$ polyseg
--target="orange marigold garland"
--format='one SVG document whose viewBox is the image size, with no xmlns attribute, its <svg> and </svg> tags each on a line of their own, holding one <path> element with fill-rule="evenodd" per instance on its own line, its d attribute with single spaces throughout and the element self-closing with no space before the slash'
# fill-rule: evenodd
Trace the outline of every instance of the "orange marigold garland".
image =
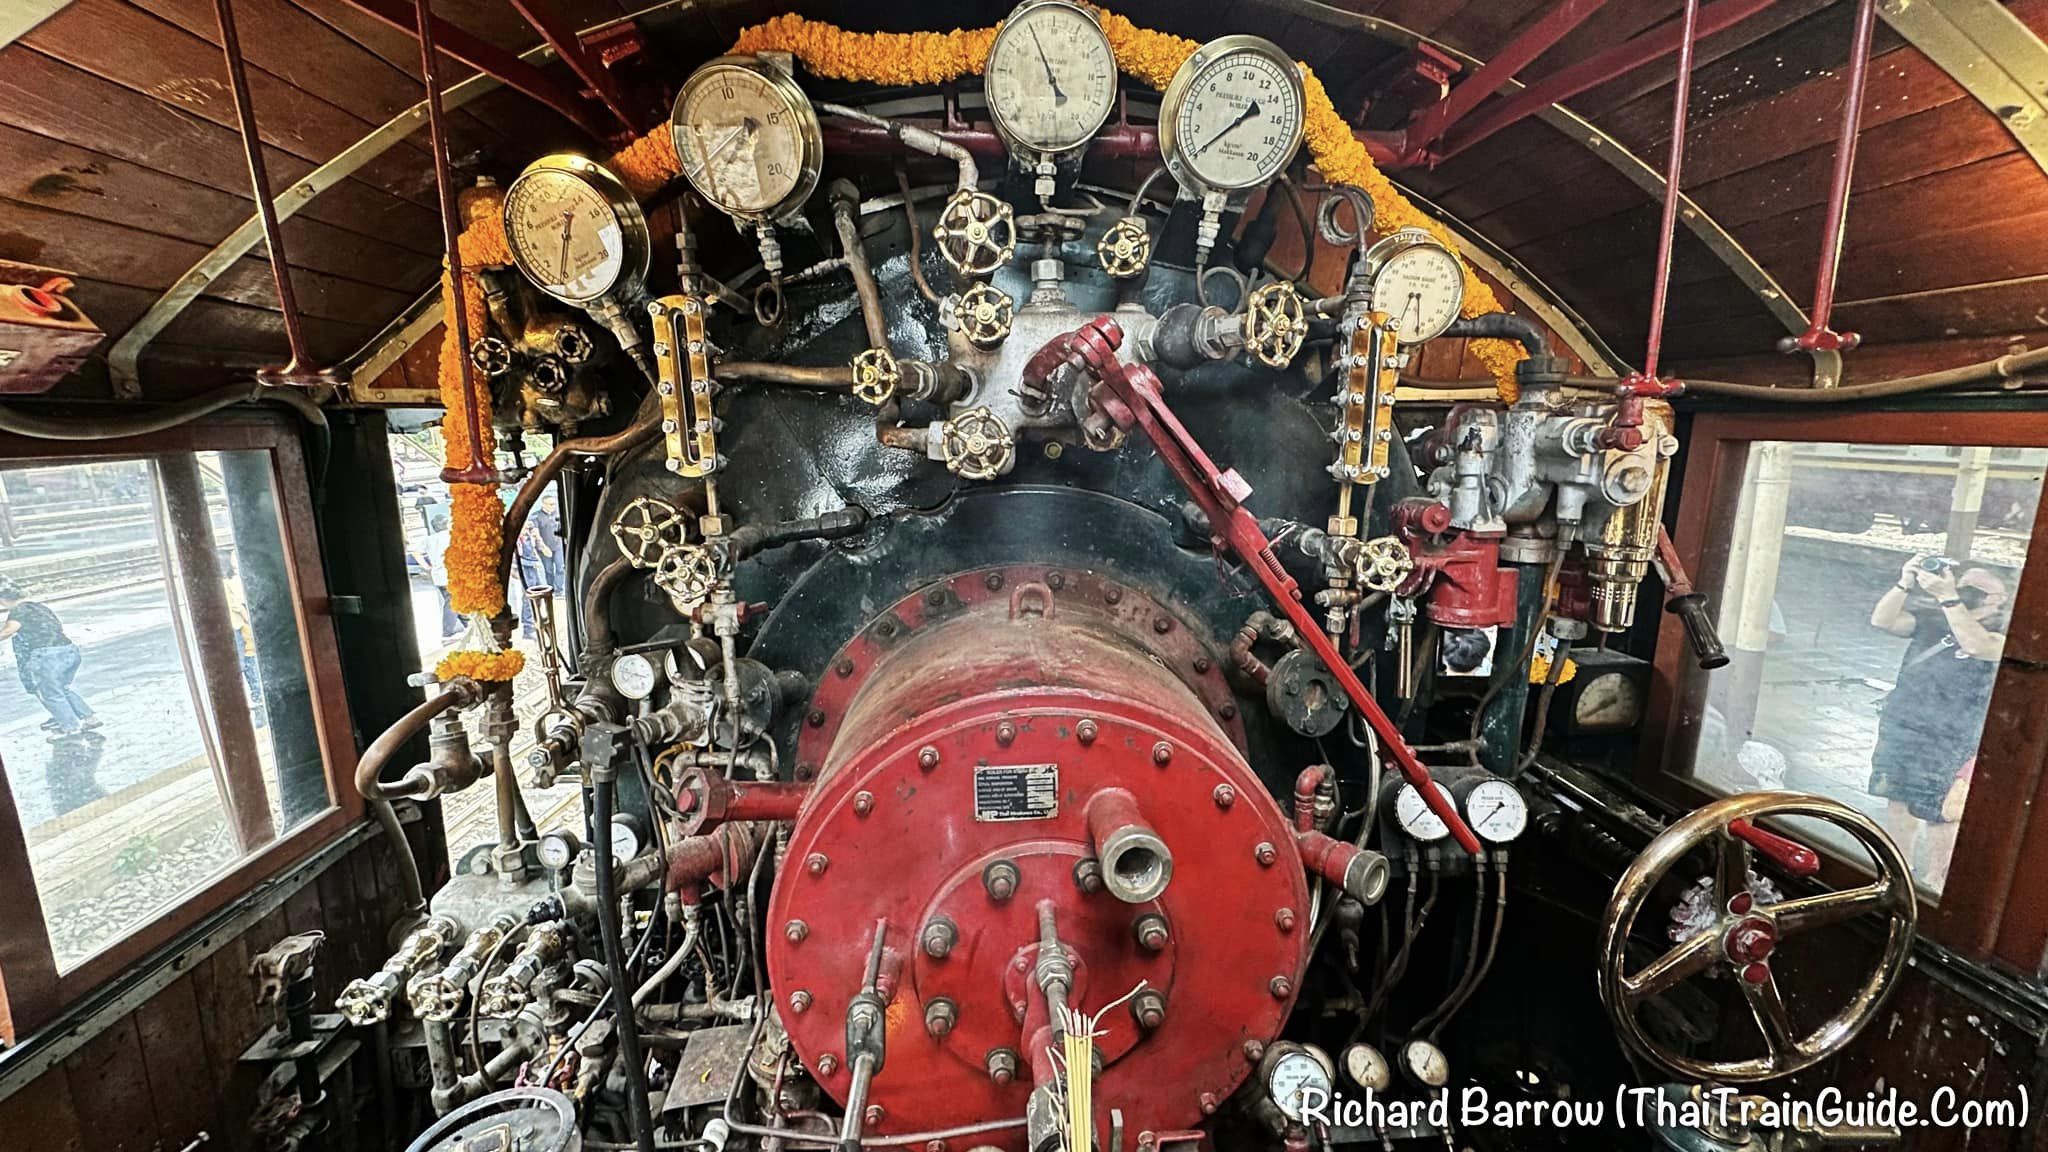
<svg viewBox="0 0 2048 1152">
<path fill-rule="evenodd" d="M 444 680 L 459 675 L 481 680 L 511 680 L 524 664 L 519 651 L 500 649 L 487 622 L 506 608 L 505 587 L 498 575 L 502 547 L 504 504 L 495 484 L 451 483 L 450 541 L 444 555 L 451 608 L 469 622 L 460 644 L 437 663 L 436 674 Z M 443 423 L 444 463 L 451 469 L 464 469 L 477 462 L 468 434 L 471 405 L 477 410 L 482 461 L 493 462 L 496 448 L 488 381 L 473 373 L 466 389 L 460 359 L 467 354 L 454 337 L 455 325 L 445 325 L 438 378 L 445 411 Z M 511 259 L 501 220 L 502 194 L 492 188 L 465 193 L 462 209 L 467 225 L 458 240 L 465 281 L 460 299 L 468 332 L 480 335 L 488 320 L 478 269 L 505 264 Z M 441 281 L 445 316 L 453 316 L 457 301 L 452 275 L 445 270 Z"/>
<path fill-rule="evenodd" d="M 784 14 L 743 30 L 730 50 L 734 54 L 774 51 L 791 53 L 815 74 L 834 79 L 900 85 L 936 84 L 984 71 L 989 49 L 1000 26 L 943 33 L 856 33 L 794 14 Z M 1411 203 L 1376 166 L 1366 148 L 1337 111 L 1319 80 L 1304 64 L 1305 141 L 1316 166 L 1330 182 L 1358 185 L 1373 198 L 1379 232 L 1390 232 L 1406 226 L 1424 228 L 1456 252 L 1456 244 L 1447 228 Z M 1162 91 L 1200 44 L 1186 38 L 1140 28 L 1125 17 L 1092 4 L 1099 17 L 1121 72 Z M 1519 394 L 1513 367 L 1525 354 L 1512 341 L 1472 340 L 1471 350 L 1492 373 L 1501 396 L 1510 402 Z M 1502 310 L 1492 288 L 1460 259 L 1466 281 L 1462 313 L 1471 316 Z"/>
</svg>

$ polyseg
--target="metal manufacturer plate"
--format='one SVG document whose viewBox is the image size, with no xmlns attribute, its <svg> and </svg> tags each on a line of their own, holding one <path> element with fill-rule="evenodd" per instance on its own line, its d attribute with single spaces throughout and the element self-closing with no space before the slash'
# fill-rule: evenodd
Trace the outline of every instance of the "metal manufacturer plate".
<svg viewBox="0 0 2048 1152">
<path fill-rule="evenodd" d="M 977 822 L 1013 822 L 1056 818 L 1059 811 L 1059 776 L 1057 763 L 1025 765 L 982 765 L 976 767 L 974 779 L 974 815 Z"/>
</svg>

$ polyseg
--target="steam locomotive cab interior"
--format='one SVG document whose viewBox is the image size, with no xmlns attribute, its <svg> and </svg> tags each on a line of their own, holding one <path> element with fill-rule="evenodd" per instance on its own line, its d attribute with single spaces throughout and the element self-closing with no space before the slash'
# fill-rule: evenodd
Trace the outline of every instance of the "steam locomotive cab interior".
<svg viewBox="0 0 2048 1152">
<path fill-rule="evenodd" d="M 2035 1147 L 2048 1020 L 2041 540 L 2044 155 L 2042 7 L 2025 0 L 1574 0 L 833 5 L 610 0 L 54 0 L 1 18 L 0 633 L 20 674 L 0 703 L 0 1148 L 78 1150 L 1165 1152 L 1168 1148 L 1749 1149 Z"/>
</svg>

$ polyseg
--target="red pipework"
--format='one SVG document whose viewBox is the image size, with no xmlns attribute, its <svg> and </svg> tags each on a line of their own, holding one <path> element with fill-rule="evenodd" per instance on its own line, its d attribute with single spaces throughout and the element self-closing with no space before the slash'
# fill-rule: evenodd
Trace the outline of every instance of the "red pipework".
<svg viewBox="0 0 2048 1152">
<path fill-rule="evenodd" d="M 1475 856 L 1484 849 L 1445 795 L 1431 785 L 1431 777 L 1400 733 L 1300 601 L 1300 589 L 1275 556 L 1254 515 L 1242 505 L 1252 489 L 1236 471 L 1219 469 L 1164 403 L 1156 375 L 1144 364 L 1125 364 L 1114 355 L 1124 336 L 1114 319 L 1104 316 L 1090 321 L 1073 333 L 1071 347 L 1076 361 L 1098 381 L 1090 400 L 1121 428 L 1143 430 L 1178 481 L 1209 520 L 1212 546 L 1232 552 L 1248 567 L 1295 626 L 1303 643 L 1324 663 L 1377 736 L 1383 750 L 1447 826 L 1459 845 Z"/>
<path fill-rule="evenodd" d="M 1737 819 L 1728 824 L 1728 833 L 1743 841 L 1791 875 L 1804 878 L 1816 875 L 1820 868 L 1820 858 L 1814 850 L 1788 838 L 1758 827 L 1745 820 Z"/>
<path fill-rule="evenodd" d="M 1850 51 L 1848 86 L 1842 113 L 1842 126 L 1834 159 L 1819 262 L 1817 268 L 1809 328 L 1798 336 L 1781 339 L 1779 346 L 1782 352 L 1847 351 L 1859 346 L 1860 334 L 1834 331 L 1830 324 L 1837 283 L 1839 261 L 1845 239 L 1846 219 L 1867 80 L 1869 55 L 1875 15 L 1875 0 L 1859 0 Z"/>
<path fill-rule="evenodd" d="M 686 903 L 696 903 L 701 888 L 707 882 L 725 887 L 748 872 L 765 839 L 759 824 L 734 822 L 721 825 L 709 833 L 684 838 L 670 848 L 666 887 Z"/>
<path fill-rule="evenodd" d="M 1513 79 L 1515 75 L 1605 5 L 1606 0 L 1563 0 L 1512 40 L 1466 80 L 1452 88 L 1444 98 L 1412 115 L 1403 151 L 1418 158 L 1449 129 Z"/>
<path fill-rule="evenodd" d="M 1317 791 L 1330 776 L 1331 771 L 1328 765 L 1319 764 L 1306 767 L 1297 776 L 1294 789 L 1294 824 L 1298 833 L 1311 831 L 1315 823 L 1315 805 Z"/>
<path fill-rule="evenodd" d="M 481 406 L 477 401 L 473 380 L 459 239 L 462 228 L 450 167 L 434 37 L 435 23 L 431 14 L 431 0 L 415 0 L 418 37 L 447 267 L 453 289 L 452 314 L 445 318 L 445 338 L 452 339 L 466 414 L 465 427 L 471 462 L 466 468 L 444 468 L 440 477 L 444 483 L 494 484 L 500 477 L 484 446 Z M 216 0 L 224 6 L 228 0 Z"/>
<path fill-rule="evenodd" d="M 290 275 L 289 264 L 264 160 L 263 147 L 255 117 L 231 0 L 215 0 L 215 10 L 233 100 L 259 218 L 262 226 L 289 351 L 289 360 L 283 367 L 260 369 L 257 375 L 266 382 L 284 384 L 328 384 L 336 381 L 330 372 L 314 366 L 305 345 L 302 321 Z"/>
<path fill-rule="evenodd" d="M 436 17 L 431 23 L 433 39 L 444 46 L 450 56 L 556 111 L 592 138 L 603 139 L 605 134 L 586 103 L 537 67 Z M 405 33 L 416 34 L 415 6 L 402 0 L 346 0 L 351 6 Z"/>
<path fill-rule="evenodd" d="M 732 779 L 715 770 L 696 765 L 679 774 L 674 790 L 676 805 L 683 817 L 683 832 L 688 835 L 728 822 L 772 821 L 783 822 L 794 820 L 812 790 L 812 784 Z"/>
<path fill-rule="evenodd" d="M 1432 164 L 1447 160 L 1527 117 L 1629 73 L 1678 49 L 1683 28 L 1678 24 L 1666 24 L 1579 62 L 1557 71 L 1469 116 L 1443 136 L 1443 146 L 1428 157 Z M 1700 37 L 1710 36 L 1770 6 L 1776 0 L 1719 0 L 1700 9 L 1696 34 Z"/>
<path fill-rule="evenodd" d="M 644 117 L 634 115 L 613 77 L 600 60 L 586 50 L 573 29 L 561 24 L 544 0 L 511 0 L 512 6 L 544 39 L 569 68 L 599 99 L 630 135 L 637 135 L 648 127 Z"/>
<path fill-rule="evenodd" d="M 1399 591 L 1410 598 L 1428 589 L 1427 612 L 1432 621 L 1444 627 L 1472 629 L 1513 624 L 1518 612 L 1518 572 L 1499 564 L 1499 536 L 1451 530 L 1451 513 L 1443 503 L 1425 498 L 1408 498 L 1396 503 L 1391 516 L 1394 529 L 1408 547 L 1414 567 Z"/>
<path fill-rule="evenodd" d="M 1685 0 L 1679 49 L 1667 167 L 1665 175 L 1666 186 L 1654 280 L 1646 355 L 1643 369 L 1623 381 L 1624 397 L 1631 393 L 1656 394 L 1650 390 L 1660 387 L 1658 369 L 1679 203 L 1691 78 L 1694 63 L 1699 5 L 1697 0 Z"/>
</svg>

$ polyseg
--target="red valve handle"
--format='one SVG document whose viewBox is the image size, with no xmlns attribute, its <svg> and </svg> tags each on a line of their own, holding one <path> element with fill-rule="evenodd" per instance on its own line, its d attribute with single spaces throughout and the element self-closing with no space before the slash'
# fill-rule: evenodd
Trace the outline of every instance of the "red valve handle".
<svg viewBox="0 0 2048 1152">
<path fill-rule="evenodd" d="M 1279 562 L 1253 514 L 1241 503 L 1252 489 L 1234 470 L 1219 469 L 1164 403 L 1157 378 L 1145 364 L 1125 364 L 1114 355 L 1124 336 L 1119 325 L 1106 315 L 1089 321 L 1069 337 L 1059 337 L 1052 343 L 1067 342 L 1072 359 L 1101 385 L 1092 399 L 1120 427 L 1142 429 L 1184 489 L 1209 518 L 1213 546 L 1227 548 L 1250 569 L 1296 629 L 1299 638 L 1329 670 L 1378 739 L 1383 750 L 1467 853 L 1480 856 L 1484 849 L 1446 794 L 1435 786 L 1428 771 L 1301 601 L 1299 587 Z"/>
<path fill-rule="evenodd" d="M 1758 827 L 1743 819 L 1735 819 L 1727 825 L 1727 833 L 1742 840 L 1791 875 L 1803 878 L 1815 876 L 1820 870 L 1820 858 L 1814 850 L 1795 841 Z"/>
</svg>

